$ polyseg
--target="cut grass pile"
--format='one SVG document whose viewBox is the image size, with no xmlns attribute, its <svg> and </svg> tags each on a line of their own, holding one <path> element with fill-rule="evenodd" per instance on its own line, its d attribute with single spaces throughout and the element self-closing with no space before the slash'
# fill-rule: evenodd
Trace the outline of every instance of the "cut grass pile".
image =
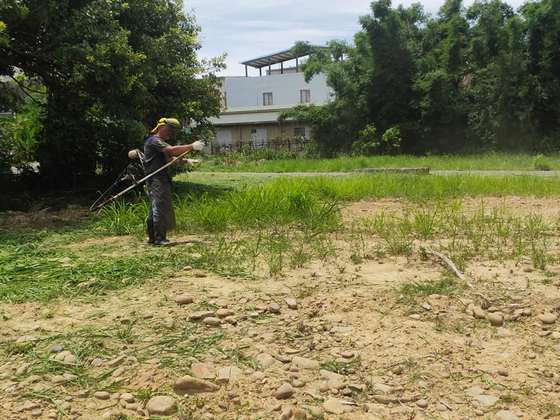
<svg viewBox="0 0 560 420">
<path fill-rule="evenodd" d="M 236 154 L 229 156 L 217 156 L 203 164 L 202 169 L 212 171 L 257 172 L 343 172 L 366 168 L 392 168 L 415 167 L 429 167 L 433 169 L 449 170 L 560 170 L 560 155 L 556 154 L 548 155 L 515 154 L 497 153 L 488 153 L 473 155 L 444 155 L 422 156 L 401 155 L 395 156 L 345 156 L 329 159 L 309 159 L 305 158 L 293 159 L 258 160 L 242 154 Z"/>
</svg>

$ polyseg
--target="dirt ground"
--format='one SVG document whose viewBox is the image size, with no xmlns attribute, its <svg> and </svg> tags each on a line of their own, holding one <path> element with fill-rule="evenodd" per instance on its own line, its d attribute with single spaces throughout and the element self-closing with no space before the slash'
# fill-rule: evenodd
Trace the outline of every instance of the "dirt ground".
<svg viewBox="0 0 560 420">
<path fill-rule="evenodd" d="M 152 279 L 141 286 L 68 301 L 1 305 L 0 343 L 32 350 L 16 352 L 8 359 L 0 359 L 0 417 L 12 419 L 43 418 L 139 418 L 166 412 L 173 418 L 212 419 L 287 419 L 291 418 L 360 419 L 527 419 L 560 418 L 560 265 L 550 265 L 545 272 L 533 269 L 529 261 L 520 263 L 479 260 L 470 262 L 465 273 L 471 286 L 460 287 L 453 295 L 401 296 L 400 286 L 440 280 L 446 271 L 436 260 L 411 257 L 377 257 L 353 264 L 350 260 L 351 249 L 342 249 L 332 263 L 313 262 L 305 268 L 286 272 L 279 278 L 240 279 L 223 277 L 186 267 L 172 278 Z M 505 206 L 522 214 L 536 213 L 554 219 L 560 214 L 558 201 L 509 198 L 484 200 L 490 206 Z M 395 200 L 354 203 L 344 210 L 345 221 L 380 211 L 402 212 L 407 206 Z M 464 202 L 466 212 L 479 206 L 479 199 Z M 103 242 L 94 240 L 72 246 L 103 246 Z M 170 396 L 158 409 L 155 396 Z M 136 238 L 107 240 L 133 244 Z"/>
</svg>

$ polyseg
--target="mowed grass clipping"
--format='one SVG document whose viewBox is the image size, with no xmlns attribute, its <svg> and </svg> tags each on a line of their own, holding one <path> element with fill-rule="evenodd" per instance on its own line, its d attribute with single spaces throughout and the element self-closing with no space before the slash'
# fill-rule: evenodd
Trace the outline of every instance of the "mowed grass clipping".
<svg viewBox="0 0 560 420">
<path fill-rule="evenodd" d="M 541 155 L 494 153 L 472 155 L 445 155 L 423 156 L 402 155 L 392 156 L 345 156 L 329 159 L 310 159 L 306 158 L 288 159 L 256 160 L 242 154 L 216 156 L 202 166 L 203 170 L 241 172 L 343 172 L 366 168 L 393 168 L 416 167 L 427 167 L 438 170 L 560 170 L 560 154 Z"/>
</svg>

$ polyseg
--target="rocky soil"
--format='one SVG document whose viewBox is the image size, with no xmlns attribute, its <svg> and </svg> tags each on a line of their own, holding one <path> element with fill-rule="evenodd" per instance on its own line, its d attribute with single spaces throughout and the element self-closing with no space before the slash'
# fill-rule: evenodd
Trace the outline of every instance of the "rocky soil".
<svg viewBox="0 0 560 420">
<path fill-rule="evenodd" d="M 44 303 L 8 304 L 1 305 L 0 356 L 0 418 L 88 419 L 165 417 L 187 419 L 460 419 L 474 418 L 502 420 L 560 418 L 560 266 L 549 266 L 546 272 L 534 270 L 529 261 L 518 264 L 482 260 L 469 263 L 467 273 L 472 288 L 459 282 L 451 294 L 402 295 L 401 285 L 437 281 L 445 274 L 445 269 L 433 260 L 424 260 L 418 256 L 370 258 L 354 265 L 342 250 L 338 262 L 316 262 L 307 267 L 285 273 L 281 278 L 240 279 L 223 277 L 186 267 L 172 278 L 150 280 L 143 286 L 75 300 Z"/>
</svg>

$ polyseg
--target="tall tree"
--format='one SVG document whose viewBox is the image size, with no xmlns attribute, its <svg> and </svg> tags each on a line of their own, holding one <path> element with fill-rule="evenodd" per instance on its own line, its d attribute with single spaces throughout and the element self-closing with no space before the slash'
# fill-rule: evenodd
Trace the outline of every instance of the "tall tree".
<svg viewBox="0 0 560 420">
<path fill-rule="evenodd" d="M 182 12 L 182 1 L 164 0 L 4 0 L 0 6 L 10 43 L 0 46 L 0 70 L 6 74 L 19 67 L 28 75 L 39 77 L 47 88 L 47 102 L 44 118 L 44 131 L 39 149 L 39 158 L 44 175 L 59 183 L 77 182 L 79 178 L 91 175 L 99 171 L 109 172 L 115 170 L 122 160 L 126 149 L 139 143 L 149 126 L 161 115 L 172 115 L 204 124 L 208 116 L 218 114 L 220 106 L 217 79 L 213 75 L 212 68 L 197 60 L 196 52 L 199 47 L 197 36 L 199 29 L 193 19 Z"/>
</svg>

